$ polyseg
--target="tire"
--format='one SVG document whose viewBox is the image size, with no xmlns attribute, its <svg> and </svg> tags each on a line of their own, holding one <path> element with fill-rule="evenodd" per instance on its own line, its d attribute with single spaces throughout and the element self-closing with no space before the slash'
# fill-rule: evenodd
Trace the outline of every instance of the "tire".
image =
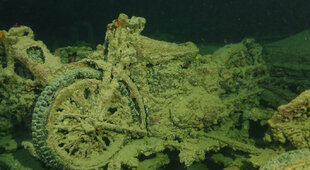
<svg viewBox="0 0 310 170">
<path fill-rule="evenodd" d="M 34 145 L 40 159 L 48 166 L 58 169 L 98 169 L 106 166 L 115 153 L 119 151 L 129 137 L 126 128 L 116 128 L 119 117 L 115 116 L 119 112 L 130 109 L 132 112 L 136 110 L 130 107 L 130 100 L 128 96 L 122 96 L 121 90 L 114 90 L 112 97 L 119 98 L 128 98 L 113 102 L 101 100 L 103 96 L 107 97 L 107 95 L 102 95 L 102 84 L 102 72 L 92 69 L 84 68 L 71 71 L 51 82 L 43 91 L 37 100 L 34 110 L 32 121 L 32 136 Z M 118 102 L 127 101 L 127 105 Z M 112 103 L 116 105 L 114 108 L 110 106 Z M 125 122 L 119 121 L 123 124 Z M 124 115 L 123 113 L 118 115 Z"/>
</svg>

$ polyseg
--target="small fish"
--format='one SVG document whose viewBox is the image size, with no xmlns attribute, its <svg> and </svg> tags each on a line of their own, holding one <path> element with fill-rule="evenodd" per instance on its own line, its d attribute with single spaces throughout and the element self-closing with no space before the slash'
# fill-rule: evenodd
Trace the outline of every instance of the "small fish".
<svg viewBox="0 0 310 170">
<path fill-rule="evenodd" d="M 13 27 L 16 28 L 20 27 L 20 24 L 19 26 L 17 22 Z"/>
</svg>

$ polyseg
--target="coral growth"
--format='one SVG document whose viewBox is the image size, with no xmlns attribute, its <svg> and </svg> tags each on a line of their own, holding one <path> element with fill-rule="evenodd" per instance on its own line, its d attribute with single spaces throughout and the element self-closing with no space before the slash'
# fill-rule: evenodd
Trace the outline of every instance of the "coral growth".
<svg viewBox="0 0 310 170">
<path fill-rule="evenodd" d="M 58 169 L 120 169 L 124 168 L 135 169 L 158 169 L 176 160 L 188 167 L 197 162 L 207 160 L 221 165 L 221 168 L 232 168 L 259 167 L 270 158 L 279 153 L 269 149 L 264 149 L 256 147 L 263 141 L 257 140 L 265 131 L 257 128 L 267 126 L 266 122 L 272 115 L 273 109 L 261 106 L 262 100 L 275 107 L 277 103 L 270 101 L 268 97 L 277 95 L 271 92 L 264 93 L 265 89 L 260 86 L 268 83 L 269 75 L 262 53 L 262 47 L 252 39 L 245 39 L 240 43 L 227 45 L 217 50 L 214 54 L 201 56 L 195 44 L 188 42 L 179 44 L 155 40 L 140 34 L 144 28 L 146 20 L 140 17 L 130 17 L 121 13 L 118 18 L 108 25 L 104 44 L 99 44 L 96 50 L 80 46 L 68 47 L 57 49 L 54 54 L 50 53 L 43 42 L 34 40 L 34 35 L 30 27 L 20 26 L 3 32 L 0 48 L 1 69 L 0 80 L 1 101 L 0 106 L 0 119 L 5 119 L 0 127 L 2 133 L 12 129 L 14 120 L 24 120 L 27 114 L 32 116 L 32 142 L 23 142 L 24 147 L 30 150 L 31 154 L 50 167 Z M 307 131 L 309 92 L 307 91 L 286 106 L 281 106 L 278 111 L 269 121 L 273 139 L 282 142 L 288 141 L 298 148 L 305 148 L 309 146 L 309 135 Z"/>
</svg>

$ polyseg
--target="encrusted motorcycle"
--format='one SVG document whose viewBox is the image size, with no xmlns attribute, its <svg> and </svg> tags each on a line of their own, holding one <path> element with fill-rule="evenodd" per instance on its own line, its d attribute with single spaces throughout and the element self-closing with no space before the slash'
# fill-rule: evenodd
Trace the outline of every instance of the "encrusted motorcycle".
<svg viewBox="0 0 310 170">
<path fill-rule="evenodd" d="M 251 39 L 245 39 L 241 43 L 228 45 L 211 55 L 201 56 L 196 46 L 190 42 L 178 44 L 155 40 L 144 36 L 140 34 L 146 22 L 144 18 L 138 17 L 129 18 L 123 13 L 118 18 L 108 25 L 104 44 L 98 45 L 96 50 L 87 52 L 82 60 L 76 60 L 76 53 L 72 55 L 69 63 L 62 63 L 59 56 L 61 50 L 52 54 L 41 41 L 35 41 L 33 32 L 29 27 L 23 26 L 4 31 L 1 39 L 3 52 L 7 59 L 6 64 L 1 67 L 2 76 L 9 82 L 22 82 L 27 91 L 36 91 L 40 86 L 42 90 L 36 100 L 32 115 L 32 144 L 26 144 L 33 155 L 44 162 L 48 166 L 58 169 L 98 169 L 102 168 L 115 169 L 129 168 L 146 169 L 157 169 L 169 163 L 169 154 L 177 150 L 179 160 L 187 166 L 205 159 L 205 153 L 227 147 L 267 160 L 269 151 L 255 147 L 248 137 L 249 121 L 266 120 L 270 119 L 270 112 L 261 110 L 259 106 L 259 97 L 263 89 L 258 86 L 269 78 L 266 67 L 261 55 L 261 47 Z"/>
</svg>

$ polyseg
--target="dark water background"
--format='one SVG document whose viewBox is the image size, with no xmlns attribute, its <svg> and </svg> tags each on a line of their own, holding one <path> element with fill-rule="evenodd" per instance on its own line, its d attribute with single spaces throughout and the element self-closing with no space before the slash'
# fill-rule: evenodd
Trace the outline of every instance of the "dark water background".
<svg viewBox="0 0 310 170">
<path fill-rule="evenodd" d="M 119 13 L 125 13 L 130 16 L 140 16 L 146 18 L 147 22 L 144 34 L 150 36 L 163 36 L 165 40 L 184 41 L 193 41 L 197 43 L 221 42 L 235 42 L 239 41 L 245 37 L 253 37 L 259 40 L 270 40 L 279 39 L 304 30 L 310 28 L 310 2 L 307 0 L 205 0 L 139 0 L 70 0 L 0 0 L 0 28 L 6 30 L 16 24 L 26 25 L 31 27 L 35 31 L 37 39 L 42 39 L 49 47 L 59 47 L 69 45 L 76 41 L 85 41 L 94 44 L 102 43 L 103 42 L 107 24 L 117 17 Z"/>
</svg>

